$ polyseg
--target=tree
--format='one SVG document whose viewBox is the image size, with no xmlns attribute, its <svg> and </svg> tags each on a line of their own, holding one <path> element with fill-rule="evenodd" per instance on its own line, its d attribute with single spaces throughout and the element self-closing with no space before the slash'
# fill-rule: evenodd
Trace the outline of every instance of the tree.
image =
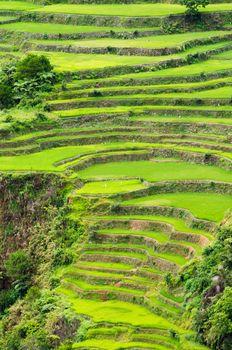
<svg viewBox="0 0 232 350">
<path fill-rule="evenodd" d="M 232 287 L 226 287 L 222 295 L 215 304 L 213 304 L 210 310 L 209 315 L 208 326 L 209 324 L 209 329 L 206 335 L 207 340 L 210 345 L 213 346 L 213 349 L 218 349 L 229 350 L 231 345 L 232 337 L 232 322 L 231 318 L 232 312 Z"/>
<path fill-rule="evenodd" d="M 209 0 L 180 0 L 180 3 L 185 6 L 187 7 L 187 14 L 194 15 L 198 15 L 199 13 L 199 7 L 205 7 L 209 4 Z"/>
<path fill-rule="evenodd" d="M 19 281 L 21 281 L 29 278 L 31 269 L 31 265 L 30 260 L 27 254 L 27 253 L 22 250 L 18 250 L 18 251 L 11 253 L 8 258 L 5 262 L 5 267 L 7 276 L 14 282 Z"/>
<path fill-rule="evenodd" d="M 8 108 L 12 106 L 14 101 L 13 100 L 13 92 L 12 87 L 7 84 L 3 82 L 1 83 L 0 84 L 0 109 Z"/>
<path fill-rule="evenodd" d="M 41 74 L 51 72 L 53 68 L 49 60 L 46 56 L 42 55 L 39 56 L 34 54 L 30 54 L 20 61 L 18 63 L 16 67 L 16 80 L 28 80 L 36 78 Z"/>
</svg>

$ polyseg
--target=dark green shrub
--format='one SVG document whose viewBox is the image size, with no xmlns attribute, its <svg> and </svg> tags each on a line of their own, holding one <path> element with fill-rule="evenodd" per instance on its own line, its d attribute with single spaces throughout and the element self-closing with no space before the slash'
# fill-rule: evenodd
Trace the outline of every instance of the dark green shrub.
<svg viewBox="0 0 232 350">
<path fill-rule="evenodd" d="M 205 7 L 209 4 L 209 0 L 180 0 L 180 3 L 185 6 L 186 6 L 187 10 L 187 13 L 191 15 L 197 15 L 199 12 L 199 7 Z"/>
<path fill-rule="evenodd" d="M 0 109 L 8 108 L 12 106 L 13 106 L 14 103 L 13 98 L 13 91 L 11 86 L 10 86 L 6 83 L 0 83 Z"/>
<path fill-rule="evenodd" d="M 103 95 L 101 91 L 97 90 L 93 90 L 93 92 L 90 92 L 89 95 L 91 97 L 102 97 Z"/>
<path fill-rule="evenodd" d="M 31 263 L 27 253 L 22 250 L 18 250 L 18 251 L 11 253 L 5 263 L 6 274 L 13 282 L 27 279 L 30 277 L 31 269 Z"/>
<path fill-rule="evenodd" d="M 45 73 L 51 72 L 53 68 L 49 60 L 46 56 L 43 55 L 39 56 L 34 54 L 30 54 L 20 61 L 18 63 L 16 67 L 16 77 L 18 80 L 33 79 L 39 75 Z"/>
</svg>

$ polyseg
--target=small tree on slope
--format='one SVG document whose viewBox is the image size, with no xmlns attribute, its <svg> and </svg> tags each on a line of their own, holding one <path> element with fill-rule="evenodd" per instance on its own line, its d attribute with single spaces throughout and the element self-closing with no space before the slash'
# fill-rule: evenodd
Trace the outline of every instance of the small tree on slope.
<svg viewBox="0 0 232 350">
<path fill-rule="evenodd" d="M 180 3 L 185 6 L 187 7 L 187 14 L 194 15 L 198 15 L 199 13 L 199 7 L 205 7 L 209 4 L 209 0 L 180 0 Z"/>
</svg>

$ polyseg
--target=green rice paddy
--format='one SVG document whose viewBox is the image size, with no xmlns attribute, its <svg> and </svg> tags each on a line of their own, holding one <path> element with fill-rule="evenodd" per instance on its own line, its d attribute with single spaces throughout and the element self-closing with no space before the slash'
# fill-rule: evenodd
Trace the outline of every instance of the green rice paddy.
<svg viewBox="0 0 232 350">
<path fill-rule="evenodd" d="M 127 6 L 114 4 L 95 5 L 75 4 L 59 4 L 49 5 L 36 10 L 38 11 L 52 13 L 66 13 L 71 14 L 94 15 L 123 16 L 165 16 L 171 14 L 178 14 L 184 12 L 184 7 L 180 5 L 176 4 L 161 4 L 157 3 L 155 4 L 127 4 Z M 211 4 L 202 10 L 207 12 L 214 11 L 228 11 L 232 10 L 232 4 L 228 3 L 224 3 L 220 4 Z"/>
<path fill-rule="evenodd" d="M 83 225 L 86 233 L 75 242 L 74 261 L 53 271 L 58 285 L 55 290 L 72 308 L 80 318 L 87 320 L 88 328 L 72 345 L 73 349 L 119 350 L 124 349 L 183 350 L 208 350 L 194 340 L 196 336 L 184 317 L 184 294 L 182 289 L 166 288 L 165 273 L 175 274 L 195 257 L 200 258 L 203 249 L 215 239 L 216 229 L 232 206 L 231 190 L 232 174 L 231 136 L 232 132 L 232 72 L 231 27 L 221 25 L 218 30 L 194 26 L 191 30 L 173 27 L 171 35 L 164 31 L 164 24 L 172 27 L 170 14 L 183 16 L 185 8 L 177 3 L 135 3 L 131 4 L 63 3 L 41 4 L 19 1 L 0 1 L 1 21 L 13 18 L 20 11 L 27 13 L 18 22 L 1 24 L 2 34 L 0 65 L 15 58 L 25 57 L 26 52 L 46 55 L 61 78 L 52 92 L 44 95 L 42 106 L 4 111 L 0 112 L 0 173 L 53 173 L 68 180 L 67 204 L 70 208 L 68 219 Z M 220 2 L 201 8 L 202 12 L 218 12 L 217 16 L 230 16 L 232 3 Z M 47 116 L 45 122 L 34 123 L 39 111 Z M 63 50 L 71 52 L 57 52 L 57 44 Z M 73 53 L 75 48 L 88 53 Z M 122 47 L 129 50 L 126 55 L 121 52 Z M 16 51 L 4 52 L 13 46 Z M 173 330 L 177 335 L 175 339 L 171 335 Z"/>
<path fill-rule="evenodd" d="M 130 162 L 126 161 L 122 162 L 112 162 L 105 164 L 97 164 L 78 172 L 78 175 L 83 178 L 100 178 L 109 177 L 114 178 L 124 176 L 138 176 L 149 181 L 181 180 L 193 180 L 195 179 L 204 180 L 231 181 L 232 179 L 232 172 L 212 166 L 208 166 L 183 162 L 183 161 L 161 161 L 153 161 L 144 161 Z"/>
<path fill-rule="evenodd" d="M 147 197 L 139 198 L 131 200 L 124 202 L 125 205 L 131 205 L 154 206 L 169 206 L 188 209 L 193 215 L 199 218 L 215 221 L 222 221 L 224 214 L 228 209 L 232 207 L 232 199 L 231 195 L 218 194 L 214 193 L 169 193 L 163 194 L 155 195 Z"/>
<path fill-rule="evenodd" d="M 0 28 L 11 31 L 46 34 L 70 34 L 81 33 L 104 32 L 108 32 L 112 31 L 119 32 L 129 31 L 132 32 L 136 30 L 136 28 L 110 27 L 88 26 L 73 25 L 69 24 L 49 23 L 44 23 L 22 22 L 13 23 L 3 24 Z M 153 28 L 139 28 L 139 31 L 148 30 L 153 30 Z M 49 40 L 45 42 L 49 42 Z"/>
<path fill-rule="evenodd" d="M 143 184 L 137 180 L 128 180 L 126 181 L 106 181 L 92 182 L 85 184 L 79 191 L 78 189 L 78 194 L 86 194 L 84 193 L 91 194 L 102 194 L 107 193 L 111 194 L 120 192 L 124 192 L 136 190 L 144 188 Z"/>
<path fill-rule="evenodd" d="M 63 40 L 61 44 L 67 45 L 71 45 L 81 47 L 88 47 L 92 48 L 99 47 L 113 47 L 124 48 L 122 47 L 153 48 L 175 47 L 190 41 L 198 39 L 203 39 L 216 36 L 224 36 L 230 33 L 229 31 L 211 31 L 207 32 L 200 32 L 190 33 L 176 34 L 170 35 L 148 36 L 144 38 L 126 39 L 121 39 L 105 38 L 90 40 L 77 40 L 79 41 L 71 40 Z M 57 41 L 51 40 L 47 40 L 43 43 L 51 44 L 57 44 Z M 38 39 L 37 43 L 44 42 L 39 40 Z"/>
</svg>

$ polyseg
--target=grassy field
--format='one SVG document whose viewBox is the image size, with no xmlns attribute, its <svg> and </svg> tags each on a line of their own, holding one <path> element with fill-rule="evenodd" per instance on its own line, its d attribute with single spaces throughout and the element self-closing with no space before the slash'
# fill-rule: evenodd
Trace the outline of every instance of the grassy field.
<svg viewBox="0 0 232 350">
<path fill-rule="evenodd" d="M 143 324 L 147 326 L 163 328 L 166 329 L 174 325 L 161 317 L 155 316 L 150 312 L 143 307 L 135 305 L 125 302 L 119 302 L 115 300 L 103 302 L 99 301 L 80 299 L 75 296 L 75 294 L 67 290 L 61 290 L 60 291 L 64 296 L 68 296 L 77 312 L 89 315 L 97 322 L 107 321 L 110 322 L 117 320 L 122 323 L 129 323 L 135 325 Z M 139 315 L 139 318 L 135 315 Z"/>
<path fill-rule="evenodd" d="M 140 181 L 136 180 L 128 180 L 126 181 L 106 181 L 92 182 L 85 184 L 79 191 L 78 189 L 78 194 L 107 194 L 107 193 L 112 194 L 120 192 L 123 192 L 132 191 L 144 188 L 144 186 Z"/>
<path fill-rule="evenodd" d="M 184 13 L 185 7 L 177 4 L 162 4 L 158 3 L 156 4 L 127 4 L 126 6 L 122 5 L 113 4 L 95 5 L 87 5 L 83 4 L 79 5 L 74 4 L 70 5 L 64 4 L 59 4 L 49 5 L 36 10 L 38 11 L 52 13 L 84 14 L 83 15 L 89 14 L 94 15 L 123 16 L 130 16 L 128 17 L 137 16 L 166 16 L 170 14 L 175 14 Z M 212 4 L 206 7 L 203 11 L 211 12 L 214 11 L 228 11 L 232 10 L 232 4 L 228 3 L 221 4 Z"/>
<path fill-rule="evenodd" d="M 126 205 L 159 206 L 169 206 L 183 208 L 187 209 L 196 217 L 208 220 L 216 221 L 218 222 L 222 220 L 225 213 L 228 209 L 232 207 L 232 199 L 230 195 L 226 195 L 210 193 L 170 193 L 166 194 L 162 194 L 130 200 L 123 203 Z"/>
<path fill-rule="evenodd" d="M 158 162 L 154 161 L 120 162 L 102 164 L 98 164 L 78 172 L 78 175 L 83 178 L 99 178 L 110 177 L 114 178 L 122 176 L 138 176 L 149 181 L 156 181 L 190 179 L 209 180 L 228 181 L 228 182 L 232 180 L 232 176 L 231 172 L 212 166 L 206 166 L 177 161 L 166 161 L 162 161 Z"/>
<path fill-rule="evenodd" d="M 70 34 L 81 33 L 104 32 L 108 32 L 112 31 L 119 32 L 129 31 L 134 32 L 137 28 L 110 27 L 88 26 L 73 25 L 69 24 L 47 23 L 20 22 L 15 23 L 3 24 L 0 28 L 5 29 L 10 31 L 23 32 L 35 33 L 48 34 Z M 148 30 L 153 30 L 153 28 L 139 28 L 139 31 Z M 45 41 L 48 42 L 50 41 Z"/>
<path fill-rule="evenodd" d="M 38 51 L 33 53 L 42 54 L 46 54 L 46 55 L 54 66 L 57 72 L 68 71 L 75 71 L 97 69 L 102 68 L 119 66 L 128 65 L 135 65 L 158 62 L 162 60 L 162 56 L 158 57 L 130 56 L 106 55 L 96 54 L 91 55 L 85 54 L 80 54 L 57 52 L 46 52 Z"/>
<path fill-rule="evenodd" d="M 227 99 L 231 98 L 232 94 L 232 90 L 231 86 L 226 86 L 228 87 L 223 87 L 216 89 L 217 88 L 198 92 L 184 93 L 163 93 L 156 96 L 163 97 L 168 97 L 173 98 L 171 97 L 186 98 L 229 98 Z"/>
<path fill-rule="evenodd" d="M 0 3 L 0 10 L 6 10 L 21 11 L 25 11 L 34 10 L 40 8 L 40 6 L 30 2 L 22 1 L 3 1 L 1 0 Z"/>
<path fill-rule="evenodd" d="M 105 38 L 90 40 L 77 40 L 79 41 L 71 40 L 63 40 L 61 44 L 67 45 L 71 45 L 81 47 L 88 47 L 92 48 L 99 47 L 120 47 L 118 48 L 126 47 L 149 48 L 154 48 L 175 47 L 181 45 L 185 43 L 193 40 L 219 36 L 224 36 L 230 33 L 229 31 L 210 31 L 206 32 L 198 32 L 168 35 L 148 36 L 144 38 L 124 39 Z M 38 40 L 37 43 L 57 44 L 57 41 L 51 40 L 42 41 Z"/>
<path fill-rule="evenodd" d="M 200 234 L 211 237 L 213 236 L 211 235 L 206 232 L 202 230 L 190 227 L 187 224 L 184 220 L 178 218 L 170 217 L 155 215 L 135 215 L 131 214 L 133 215 L 118 215 L 104 216 L 96 217 L 96 220 L 127 220 L 129 221 L 138 220 L 142 222 L 146 221 L 167 223 L 171 225 L 177 230 L 188 233 Z M 90 219 L 89 216 L 88 219 Z"/>
</svg>

